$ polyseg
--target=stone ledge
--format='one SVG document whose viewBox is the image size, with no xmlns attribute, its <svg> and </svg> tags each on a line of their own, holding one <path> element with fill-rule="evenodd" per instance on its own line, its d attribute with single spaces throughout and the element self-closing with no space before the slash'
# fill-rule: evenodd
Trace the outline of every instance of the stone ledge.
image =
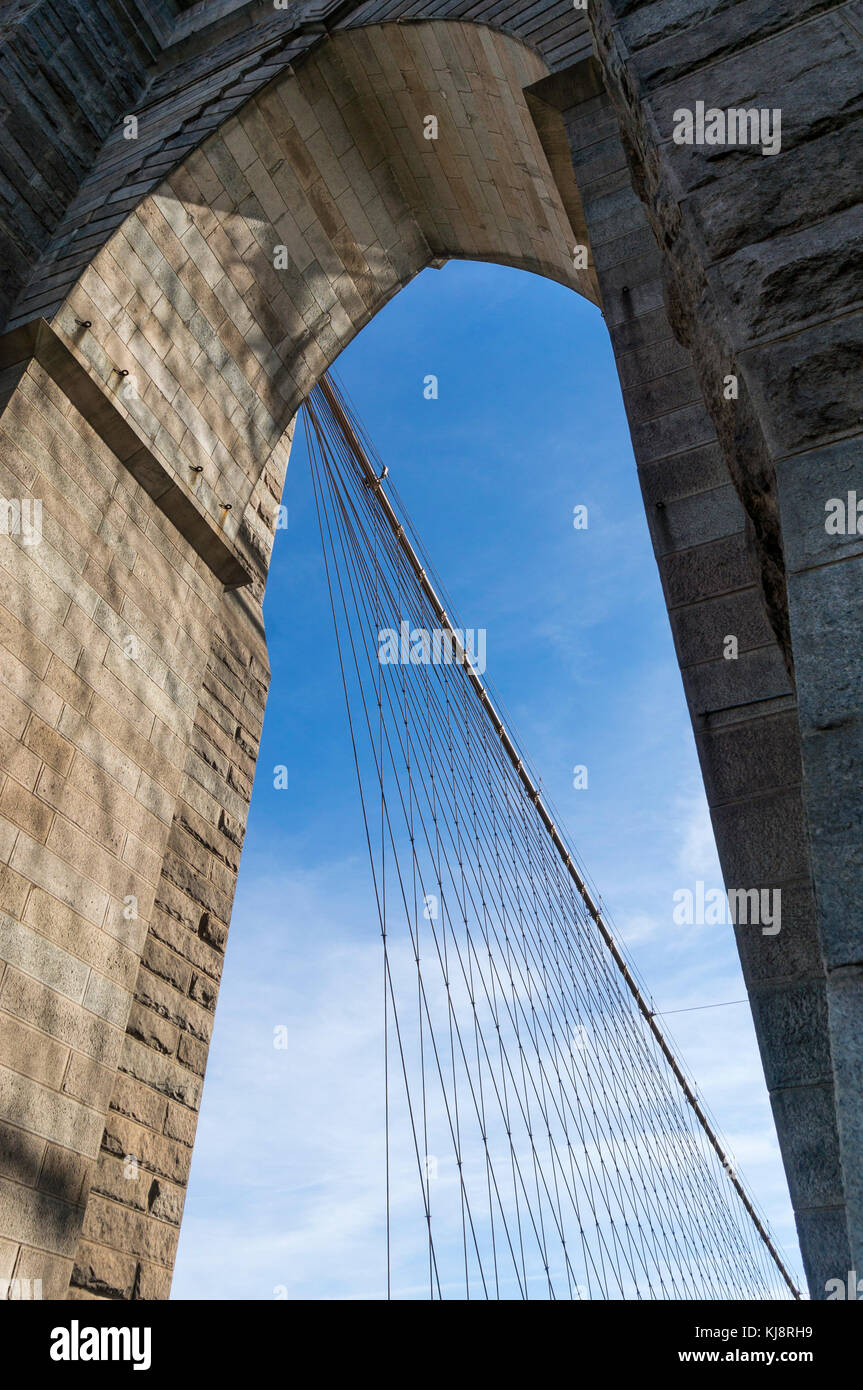
<svg viewBox="0 0 863 1390">
<path fill-rule="evenodd" d="M 166 516 L 227 589 L 237 588 L 251 583 L 251 575 L 226 537 L 217 531 L 174 476 L 157 447 L 147 441 L 130 420 L 116 406 L 63 333 L 43 319 L 35 320 L 0 336 L 0 380 L 5 388 L 0 399 L 1 411 L 15 387 L 14 368 L 22 375 L 31 360 L 36 360 Z"/>
</svg>

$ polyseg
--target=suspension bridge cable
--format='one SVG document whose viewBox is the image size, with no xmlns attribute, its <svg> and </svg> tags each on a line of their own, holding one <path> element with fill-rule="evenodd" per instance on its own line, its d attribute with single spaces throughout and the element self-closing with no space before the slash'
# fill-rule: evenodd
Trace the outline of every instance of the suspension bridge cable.
<svg viewBox="0 0 863 1390">
<path fill-rule="evenodd" d="M 634 969 L 625 957 L 493 695 L 399 499 L 390 502 L 373 449 L 334 385 L 324 376 L 303 410 L 329 594 L 384 955 L 387 1290 L 392 1295 L 393 1211 L 401 1209 L 405 1164 L 391 1157 L 390 1047 L 401 1075 L 410 1152 L 420 1180 L 430 1298 L 447 1296 L 457 1247 L 466 1297 L 533 1297 L 539 1281 L 546 1297 L 800 1297 L 785 1264 L 656 1019 Z M 455 1166 L 455 1181 L 440 1182 L 431 1145 L 445 1138 Z M 407 971 L 413 974 L 414 1024 L 409 1023 Z M 370 816 L 374 797 L 381 803 L 377 831 Z M 384 635 L 397 659 L 384 660 Z"/>
</svg>

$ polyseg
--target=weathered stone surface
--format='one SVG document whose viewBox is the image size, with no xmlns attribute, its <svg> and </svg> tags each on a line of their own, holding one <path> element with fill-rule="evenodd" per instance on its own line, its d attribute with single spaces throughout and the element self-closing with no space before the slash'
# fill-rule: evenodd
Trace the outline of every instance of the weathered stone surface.
<svg viewBox="0 0 863 1390">
<path fill-rule="evenodd" d="M 701 351 L 690 328 L 682 333 L 681 288 L 672 284 L 669 266 L 665 279 L 670 322 L 683 346 L 694 346 L 699 382 L 709 408 L 704 441 L 687 453 L 698 414 L 679 410 L 680 442 L 671 429 L 650 461 L 638 458 L 643 491 L 689 700 L 726 884 L 761 884 L 784 894 L 783 928 L 776 938 L 741 925 L 736 933 L 769 1082 L 777 1098 L 786 1086 L 812 1082 L 812 1057 L 825 1058 L 824 967 L 806 849 L 799 730 L 795 713 L 787 613 L 770 469 L 764 444 L 751 451 L 753 412 L 744 426 L 716 402 L 721 361 Z M 611 330 L 630 417 L 658 398 L 657 385 L 639 393 L 638 361 L 652 375 L 663 330 L 661 315 L 622 291 L 620 275 L 614 281 L 622 318 Z M 594 79 L 588 70 L 572 82 L 571 100 L 582 97 L 565 113 L 578 169 L 589 168 L 594 103 Z M 836 1230 L 802 1187 L 795 1200 L 806 1268 L 816 1289 L 820 1257 Z M 800 1084 L 798 1114 L 777 1108 L 777 1126 L 788 1170 L 801 1160 L 789 1127 L 800 1122 L 816 1131 L 826 1116 L 817 1087 Z M 614 235 L 609 218 L 591 221 L 595 208 L 601 215 L 615 191 L 606 157 L 595 200 L 589 186 L 581 190 L 592 239 Z M 722 659 L 722 643 L 727 633 L 743 638 L 736 662 Z M 730 477 L 740 504 L 724 511 L 715 505 Z M 624 172 L 616 191 L 616 212 L 623 215 L 628 177 Z M 742 459 L 757 468 L 757 483 L 746 482 L 740 468 Z M 637 453 L 653 446 L 649 432 L 640 436 L 633 425 Z M 604 288 L 603 257 L 598 255 L 600 287 Z M 696 313 L 705 311 L 702 285 Z M 636 226 L 631 204 L 626 228 Z M 670 362 L 680 372 L 679 355 Z M 638 273 L 650 277 L 649 264 Z M 805 1004 L 820 1000 L 820 1009 Z"/>
<path fill-rule="evenodd" d="M 842 1007 L 828 1008 L 825 1026 L 833 1071 L 833 1113 L 840 1127 L 827 1132 L 828 1094 L 799 1126 L 812 1150 L 800 1148 L 778 1094 L 773 1100 L 791 1184 L 812 1296 L 824 1297 L 823 1270 L 834 1273 L 860 1244 L 857 1176 L 863 1167 L 863 1145 L 854 1115 L 859 1109 L 859 1081 L 851 1083 L 857 1045 L 851 997 L 860 986 L 854 971 L 860 958 L 859 910 L 863 869 L 858 850 L 863 819 L 853 748 L 860 746 L 858 673 L 863 663 L 856 599 L 860 549 L 856 535 L 829 538 L 823 530 L 825 501 L 850 488 L 861 443 L 859 236 L 861 191 L 860 72 L 863 38 L 854 6 L 815 3 L 792 7 L 745 0 L 731 7 L 700 6 L 695 13 L 669 0 L 632 7 L 623 0 L 601 0 L 590 16 L 604 78 L 620 121 L 633 179 L 664 256 L 664 278 L 671 323 L 678 340 L 691 348 L 704 397 L 747 518 L 748 542 L 760 557 L 760 587 L 798 699 L 803 818 L 786 805 L 790 837 L 785 845 L 762 823 L 753 804 L 713 812 L 719 841 L 729 844 L 734 874 L 755 867 L 733 844 L 746 829 L 760 837 L 776 872 L 792 876 L 808 842 L 817 914 L 813 922 L 827 1000 L 832 997 L 834 973 L 850 969 Z M 781 109 L 782 151 L 766 158 L 758 147 L 676 145 L 671 138 L 674 112 L 699 100 L 712 107 L 750 106 Z M 819 1143 L 843 1157 L 822 1212 L 809 1209 L 805 1176 Z M 768 1053 L 793 1046 L 794 1023 L 778 1014 L 775 1038 L 763 1037 Z M 718 390 L 726 372 L 737 376 L 740 391 L 730 413 Z M 677 593 L 697 591 L 703 580 L 680 575 Z M 798 939 L 794 955 L 813 970 L 813 952 Z M 847 1184 L 846 1239 L 842 1238 L 843 1183 Z M 804 1111 L 810 1105 L 803 1090 L 794 1093 Z"/>
<path fill-rule="evenodd" d="M 173 0 L 75 0 L 63 15 L 37 0 L 0 23 L 0 178 L 16 195 L 1 228 L 13 327 L 0 368 L 0 488 L 44 499 L 44 539 L 33 551 L 0 537 L 0 862 L 0 1093 L 12 1139 L 8 1175 L 26 1194 L 0 1235 L 55 1290 L 81 1299 L 167 1297 L 269 679 L 260 607 L 295 410 L 312 383 L 375 312 L 423 266 L 453 254 L 497 260 L 549 275 L 604 303 L 727 882 L 781 885 L 787 907 L 780 942 L 737 929 L 812 1290 L 860 1245 L 863 1138 L 859 1131 L 861 886 L 859 537 L 819 530 L 825 498 L 860 485 L 859 145 L 860 5 L 595 0 L 588 15 L 601 67 L 589 63 L 586 16 L 573 10 L 547 24 L 535 5 L 449 7 L 447 22 L 385 24 L 372 4 L 350 7 L 311 56 L 301 14 L 258 5 L 194 7 L 178 21 Z M 674 146 L 673 110 L 696 101 L 783 107 L 782 155 L 744 148 Z M 423 138 L 415 98 L 443 120 L 434 155 Z M 62 79 L 46 55 L 59 22 L 65 24 Z M 729 631 L 739 638 L 739 660 L 726 663 L 717 648 Z M 590 270 L 573 270 L 573 243 L 590 243 Z M 131 1154 L 145 1176 L 132 1185 L 117 1175 Z M 125 140 L 120 117 L 138 110 L 138 140 Z M 729 372 L 741 387 L 732 404 L 720 392 Z M 272 264 L 276 243 L 290 252 L 285 272 Z"/>
<path fill-rule="evenodd" d="M 84 1290 L 97 1297 L 111 1299 L 132 1299 L 138 1265 L 133 1257 L 119 1255 L 110 1249 L 81 1240 L 78 1248 L 75 1265 L 71 1278 L 72 1288 Z"/>
<path fill-rule="evenodd" d="M 173 14 L 166 0 L 148 4 L 135 0 L 130 8 L 111 0 L 71 0 L 62 15 L 61 38 L 57 35 L 58 15 L 49 4 L 33 3 L 0 30 L 3 76 L 0 85 L 0 100 L 4 110 L 2 156 L 4 180 L 14 181 L 20 199 L 7 204 L 3 242 L 4 262 L 7 267 L 3 288 L 4 312 L 45 242 L 121 114 L 129 109 L 143 92 L 149 66 L 169 37 Z M 62 42 L 63 58 L 61 74 L 53 75 L 39 59 Z"/>
</svg>

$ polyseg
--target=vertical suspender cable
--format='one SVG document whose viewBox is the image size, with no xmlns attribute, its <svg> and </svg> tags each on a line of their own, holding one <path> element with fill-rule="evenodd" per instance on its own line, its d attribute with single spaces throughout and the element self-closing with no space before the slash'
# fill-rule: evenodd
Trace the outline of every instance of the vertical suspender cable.
<svg viewBox="0 0 863 1390">
<path fill-rule="evenodd" d="M 715 1130 L 669 1046 L 644 996 L 552 818 L 540 792 L 509 734 L 480 676 L 473 666 L 449 617 L 372 465 L 342 400 L 329 377 L 324 374 L 306 404 L 306 409 L 315 416 L 314 395 L 319 391 L 377 503 L 441 627 L 451 638 L 455 654 L 477 696 L 481 707 L 536 811 L 636 1005 L 667 1062 L 698 1122 L 723 1166 L 737 1194 L 794 1298 L 800 1299 L 801 1295 L 740 1180 Z"/>
</svg>

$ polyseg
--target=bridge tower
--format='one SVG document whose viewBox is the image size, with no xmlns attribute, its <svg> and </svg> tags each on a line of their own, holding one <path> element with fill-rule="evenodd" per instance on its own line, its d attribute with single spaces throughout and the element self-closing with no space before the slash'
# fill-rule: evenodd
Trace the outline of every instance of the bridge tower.
<svg viewBox="0 0 863 1390">
<path fill-rule="evenodd" d="M 863 1264 L 863 792 L 859 772 L 863 664 L 859 253 L 861 5 L 708 3 L 689 15 L 666 0 L 442 4 L 141 0 L 14 0 L 0 20 L 3 298 L 0 349 L 0 490 L 7 503 L 0 545 L 0 1277 L 40 1278 L 48 1298 L 167 1298 L 268 685 L 261 604 L 296 410 L 344 345 L 419 271 L 455 256 L 496 261 L 555 278 L 602 308 L 614 351 L 650 528 L 727 885 L 782 889 L 782 932 L 775 938 L 740 930 L 738 943 L 812 1295 Z M 739 660 L 722 660 L 724 634 L 739 635 Z M 729 143 L 729 111 L 749 113 Z"/>
</svg>

